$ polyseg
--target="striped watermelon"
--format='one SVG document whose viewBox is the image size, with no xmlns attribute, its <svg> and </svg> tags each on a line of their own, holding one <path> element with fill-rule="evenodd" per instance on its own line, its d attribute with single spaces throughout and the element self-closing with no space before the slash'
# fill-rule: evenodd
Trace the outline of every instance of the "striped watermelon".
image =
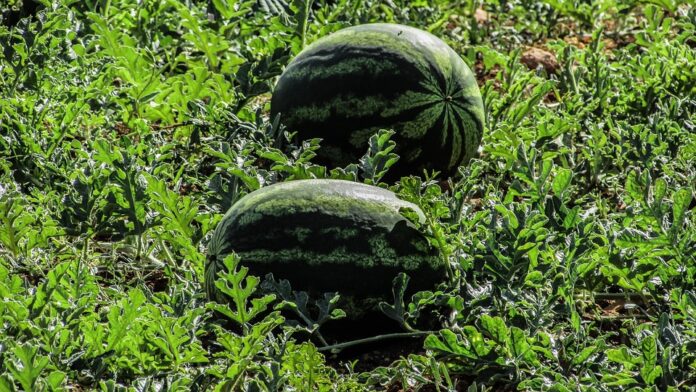
<svg viewBox="0 0 696 392">
<path fill-rule="evenodd" d="M 271 115 L 281 114 L 281 121 L 291 131 L 296 131 L 300 139 L 323 138 L 322 147 L 318 153 L 318 163 L 341 166 L 357 161 L 366 151 L 369 137 L 382 127 L 396 130 L 397 152 L 402 159 L 392 168 L 391 177 L 412 174 L 421 175 L 423 169 L 439 171 L 447 176 L 455 173 L 457 168 L 474 156 L 480 144 L 484 122 L 483 104 L 475 78 L 466 64 L 447 44 L 431 34 L 411 27 L 393 24 L 367 24 L 344 29 L 323 38 L 309 46 L 293 59 L 279 79 L 272 96 Z"/>
<path fill-rule="evenodd" d="M 399 211 L 404 208 L 413 210 L 424 221 L 423 212 L 414 204 L 398 199 L 394 193 L 378 187 L 341 180 L 298 180 L 269 186 L 248 194 L 231 207 L 215 230 L 209 244 L 206 271 L 206 288 L 209 298 L 218 300 L 214 284 L 217 274 L 223 266 L 222 261 L 227 254 L 235 251 L 252 274 L 263 276 L 272 272 L 277 279 L 288 279 L 294 289 L 318 293 L 337 291 L 350 299 L 391 298 L 392 279 L 400 272 L 405 272 L 411 277 L 410 290 L 430 289 L 445 278 L 445 268 L 437 253 L 429 247 L 427 240 Z"/>
</svg>

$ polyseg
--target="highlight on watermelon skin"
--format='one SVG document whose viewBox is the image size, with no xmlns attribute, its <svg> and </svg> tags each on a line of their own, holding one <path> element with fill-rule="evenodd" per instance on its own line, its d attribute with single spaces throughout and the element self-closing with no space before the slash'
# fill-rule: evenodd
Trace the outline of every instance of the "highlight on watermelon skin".
<svg viewBox="0 0 696 392">
<path fill-rule="evenodd" d="M 291 61 L 276 84 L 271 101 L 271 118 L 279 114 L 282 123 L 300 139 L 322 138 L 316 162 L 330 166 L 343 166 L 356 162 L 366 149 L 369 138 L 380 129 L 394 129 L 396 133 L 393 138 L 400 159 L 387 177 L 393 180 L 405 175 L 421 175 L 423 170 L 438 171 L 446 176 L 455 174 L 458 167 L 474 157 L 480 144 L 484 127 L 484 111 L 481 95 L 473 73 L 456 52 L 440 39 L 425 31 L 403 25 L 378 23 L 349 27 L 322 38 L 310 45 Z"/>
</svg>

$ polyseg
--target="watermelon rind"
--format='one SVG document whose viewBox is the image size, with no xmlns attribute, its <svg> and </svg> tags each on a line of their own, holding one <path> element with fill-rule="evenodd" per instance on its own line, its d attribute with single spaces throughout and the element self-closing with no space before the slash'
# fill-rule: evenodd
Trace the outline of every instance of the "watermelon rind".
<svg viewBox="0 0 696 392">
<path fill-rule="evenodd" d="M 213 282 L 223 267 L 222 261 L 226 255 L 235 252 L 251 273 L 260 276 L 272 273 L 276 279 L 288 279 L 294 289 L 318 293 L 335 292 L 359 298 L 390 298 L 392 279 L 401 271 L 412 276 L 411 289 L 416 290 L 429 289 L 445 279 L 445 271 L 443 263 L 437 252 L 430 247 L 426 238 L 402 213 L 406 208 L 423 223 L 425 218 L 422 212 L 416 205 L 398 198 L 393 192 L 374 186 L 349 181 L 324 179 L 291 181 L 265 187 L 248 194 L 231 207 L 215 230 L 209 244 L 206 271 L 206 290 L 211 299 L 220 300 Z"/>
<path fill-rule="evenodd" d="M 447 175 L 453 175 L 458 167 L 474 157 L 480 145 L 484 126 L 484 112 L 482 98 L 474 75 L 459 55 L 444 42 L 430 33 L 404 25 L 377 23 L 345 28 L 318 40 L 309 46 L 291 61 L 277 82 L 271 101 L 271 116 L 280 114 L 281 122 L 300 139 L 322 138 L 322 146 L 318 152 L 317 162 L 332 166 L 343 166 L 357 161 L 366 151 L 369 138 L 380 129 L 395 129 L 394 139 L 397 144 L 396 152 L 401 158 L 390 173 L 392 178 L 435 170 Z"/>
</svg>

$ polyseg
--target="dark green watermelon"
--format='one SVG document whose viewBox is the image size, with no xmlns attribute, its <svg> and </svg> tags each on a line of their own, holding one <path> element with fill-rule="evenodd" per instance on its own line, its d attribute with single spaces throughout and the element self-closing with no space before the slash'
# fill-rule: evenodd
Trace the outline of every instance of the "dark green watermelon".
<svg viewBox="0 0 696 392">
<path fill-rule="evenodd" d="M 298 180 L 269 186 L 248 194 L 231 207 L 215 230 L 209 244 L 206 271 L 206 288 L 210 299 L 217 299 L 214 281 L 226 255 L 233 252 L 240 256 L 242 265 L 248 267 L 251 273 L 260 276 L 272 273 L 276 279 L 288 279 L 294 289 L 315 293 L 336 292 L 353 299 L 379 298 L 391 299 L 392 280 L 401 271 L 411 276 L 410 291 L 431 289 L 445 278 L 445 267 L 437 253 L 431 249 L 425 237 L 399 211 L 403 209 L 413 210 L 422 221 L 424 215 L 416 205 L 399 199 L 392 192 L 378 187 L 341 180 Z"/>
<path fill-rule="evenodd" d="M 323 142 L 317 158 L 319 163 L 332 166 L 343 166 L 356 161 L 366 152 L 369 137 L 381 128 L 394 129 L 400 161 L 392 168 L 391 178 L 412 174 L 421 175 L 423 169 L 439 171 L 446 175 L 454 174 L 457 168 L 475 155 L 481 140 L 484 123 L 484 114 L 482 100 L 474 75 L 460 57 L 446 44 L 432 34 L 411 27 L 393 24 L 367 24 L 344 29 L 323 38 L 309 46 L 293 59 L 279 79 L 272 96 L 271 107 L 272 117 L 280 112 L 282 122 L 291 131 L 297 131 L 299 139 L 322 138 Z"/>
</svg>

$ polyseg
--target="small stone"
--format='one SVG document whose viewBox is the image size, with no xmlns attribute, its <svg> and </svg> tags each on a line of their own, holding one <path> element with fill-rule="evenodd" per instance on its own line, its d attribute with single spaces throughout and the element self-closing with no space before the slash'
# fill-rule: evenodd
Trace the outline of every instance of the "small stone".
<svg viewBox="0 0 696 392">
<path fill-rule="evenodd" d="M 489 19 L 489 13 L 484 10 L 480 8 L 477 8 L 474 13 L 474 17 L 476 21 L 479 25 L 485 24 Z"/>
<path fill-rule="evenodd" d="M 520 61 L 530 69 L 534 70 L 540 67 L 543 67 L 545 71 L 549 74 L 555 73 L 559 67 L 555 54 L 541 48 L 531 47 L 526 50 L 522 55 Z"/>
</svg>

